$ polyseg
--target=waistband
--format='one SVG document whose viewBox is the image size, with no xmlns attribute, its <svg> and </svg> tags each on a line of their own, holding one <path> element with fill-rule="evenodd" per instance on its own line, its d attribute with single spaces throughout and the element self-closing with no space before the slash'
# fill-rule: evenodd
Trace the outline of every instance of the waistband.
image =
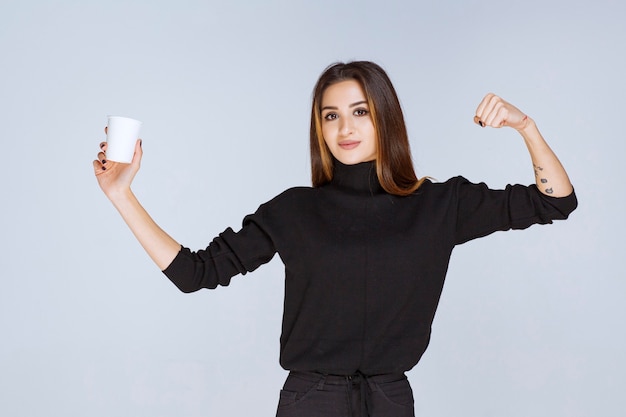
<svg viewBox="0 0 626 417">
<path fill-rule="evenodd" d="M 318 382 L 323 381 L 324 384 L 337 385 L 349 385 L 363 381 L 370 381 L 376 383 L 384 383 L 402 380 L 407 378 L 405 374 L 401 372 L 397 373 L 392 373 L 369 375 L 358 372 L 348 375 L 331 374 L 314 371 L 290 371 L 290 375 L 312 382 Z"/>
<path fill-rule="evenodd" d="M 312 382 L 317 384 L 316 389 L 321 390 L 325 389 L 338 390 L 344 390 L 346 393 L 351 415 L 353 415 L 352 404 L 352 389 L 358 386 L 361 406 L 361 417 L 367 417 L 371 408 L 370 403 L 370 394 L 378 390 L 377 384 L 398 381 L 407 379 L 405 373 L 394 373 L 371 375 L 366 375 L 360 372 L 349 375 L 343 375 L 329 374 L 312 371 L 290 371 L 290 376 Z"/>
</svg>

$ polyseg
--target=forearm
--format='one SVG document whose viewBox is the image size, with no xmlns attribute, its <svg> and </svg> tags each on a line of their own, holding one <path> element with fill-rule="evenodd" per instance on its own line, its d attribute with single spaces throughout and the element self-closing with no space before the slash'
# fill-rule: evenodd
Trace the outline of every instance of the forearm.
<svg viewBox="0 0 626 417">
<path fill-rule="evenodd" d="M 142 246 L 151 258 L 161 270 L 165 269 L 177 255 L 180 249 L 180 244 L 173 239 L 163 230 L 157 225 L 147 212 L 141 205 L 130 189 L 117 195 L 109 197 L 111 201 Z"/>
<path fill-rule="evenodd" d="M 569 195 L 573 192 L 573 187 L 565 170 L 556 155 L 551 149 L 539 131 L 535 123 L 532 119 L 528 118 L 527 122 L 524 128 L 518 130 L 524 139 L 530 155 L 534 168 L 536 185 L 540 191 L 544 194 L 555 197 L 564 197 Z"/>
</svg>

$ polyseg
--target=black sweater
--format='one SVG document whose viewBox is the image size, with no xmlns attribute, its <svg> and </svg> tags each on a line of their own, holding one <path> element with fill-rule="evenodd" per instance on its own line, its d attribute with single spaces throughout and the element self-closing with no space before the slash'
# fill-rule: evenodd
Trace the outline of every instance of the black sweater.
<svg viewBox="0 0 626 417">
<path fill-rule="evenodd" d="M 419 361 L 429 342 L 431 326 L 441 293 L 451 253 L 455 245 L 501 230 L 526 228 L 533 224 L 545 224 L 557 219 L 565 219 L 577 206 L 576 195 L 558 198 L 542 195 L 535 186 L 512 185 L 502 190 L 491 190 L 484 184 L 473 184 L 459 176 L 442 183 L 426 182 L 413 194 L 404 198 L 387 194 L 377 181 L 374 162 L 348 166 L 336 162 L 334 177 L 330 184 L 318 188 L 302 187 L 289 189 L 263 205 L 253 214 L 245 217 L 242 229 L 236 233 L 229 227 L 204 250 L 193 252 L 184 247 L 164 272 L 180 290 L 187 292 L 229 284 L 231 277 L 254 270 L 278 253 L 285 266 L 285 298 L 281 340 L 280 363 L 287 370 L 317 371 L 333 374 L 352 374 L 358 371 L 368 375 L 408 371 Z"/>
</svg>

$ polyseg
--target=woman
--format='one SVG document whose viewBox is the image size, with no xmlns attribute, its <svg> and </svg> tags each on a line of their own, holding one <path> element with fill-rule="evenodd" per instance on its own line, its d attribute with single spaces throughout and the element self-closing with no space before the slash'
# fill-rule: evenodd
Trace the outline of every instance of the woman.
<svg viewBox="0 0 626 417">
<path fill-rule="evenodd" d="M 483 184 L 473 184 L 459 176 L 440 184 L 416 177 L 412 165 L 406 129 L 397 96 L 387 75 L 377 64 L 363 61 L 332 65 L 323 72 L 314 89 L 310 138 L 313 187 L 291 188 L 258 208 L 257 212 L 246 217 L 239 233 L 227 228 L 204 250 L 190 252 L 159 228 L 137 201 L 130 188 L 143 156 L 139 140 L 131 165 L 105 161 L 106 143 L 93 165 L 100 185 L 152 259 L 180 290 L 187 292 L 229 284 L 232 276 L 253 271 L 278 253 L 286 267 L 285 298 L 281 340 L 280 364 L 290 372 L 280 396 L 277 416 L 413 416 L 413 395 L 405 374 L 417 363 L 428 345 L 431 327 L 453 246 L 498 230 L 519 229 L 567 218 L 577 203 L 569 177 L 531 119 L 515 107 L 491 93 L 485 97 L 476 110 L 475 122 L 484 127 L 512 127 L 520 133 L 528 147 L 536 174 L 535 186 L 512 185 L 503 190 L 490 190 Z"/>
</svg>

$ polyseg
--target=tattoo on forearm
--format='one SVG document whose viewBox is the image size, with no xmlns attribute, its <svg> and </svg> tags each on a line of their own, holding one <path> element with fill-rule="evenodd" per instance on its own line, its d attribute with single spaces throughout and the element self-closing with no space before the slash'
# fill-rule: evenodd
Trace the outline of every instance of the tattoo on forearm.
<svg viewBox="0 0 626 417">
<path fill-rule="evenodd" d="M 548 183 L 548 179 L 544 178 L 539 178 L 541 171 L 545 170 L 541 166 L 533 164 L 534 169 L 535 177 L 538 178 L 541 184 L 546 184 Z M 553 194 L 553 190 L 552 187 L 545 189 L 545 193 L 548 194 Z"/>
</svg>

